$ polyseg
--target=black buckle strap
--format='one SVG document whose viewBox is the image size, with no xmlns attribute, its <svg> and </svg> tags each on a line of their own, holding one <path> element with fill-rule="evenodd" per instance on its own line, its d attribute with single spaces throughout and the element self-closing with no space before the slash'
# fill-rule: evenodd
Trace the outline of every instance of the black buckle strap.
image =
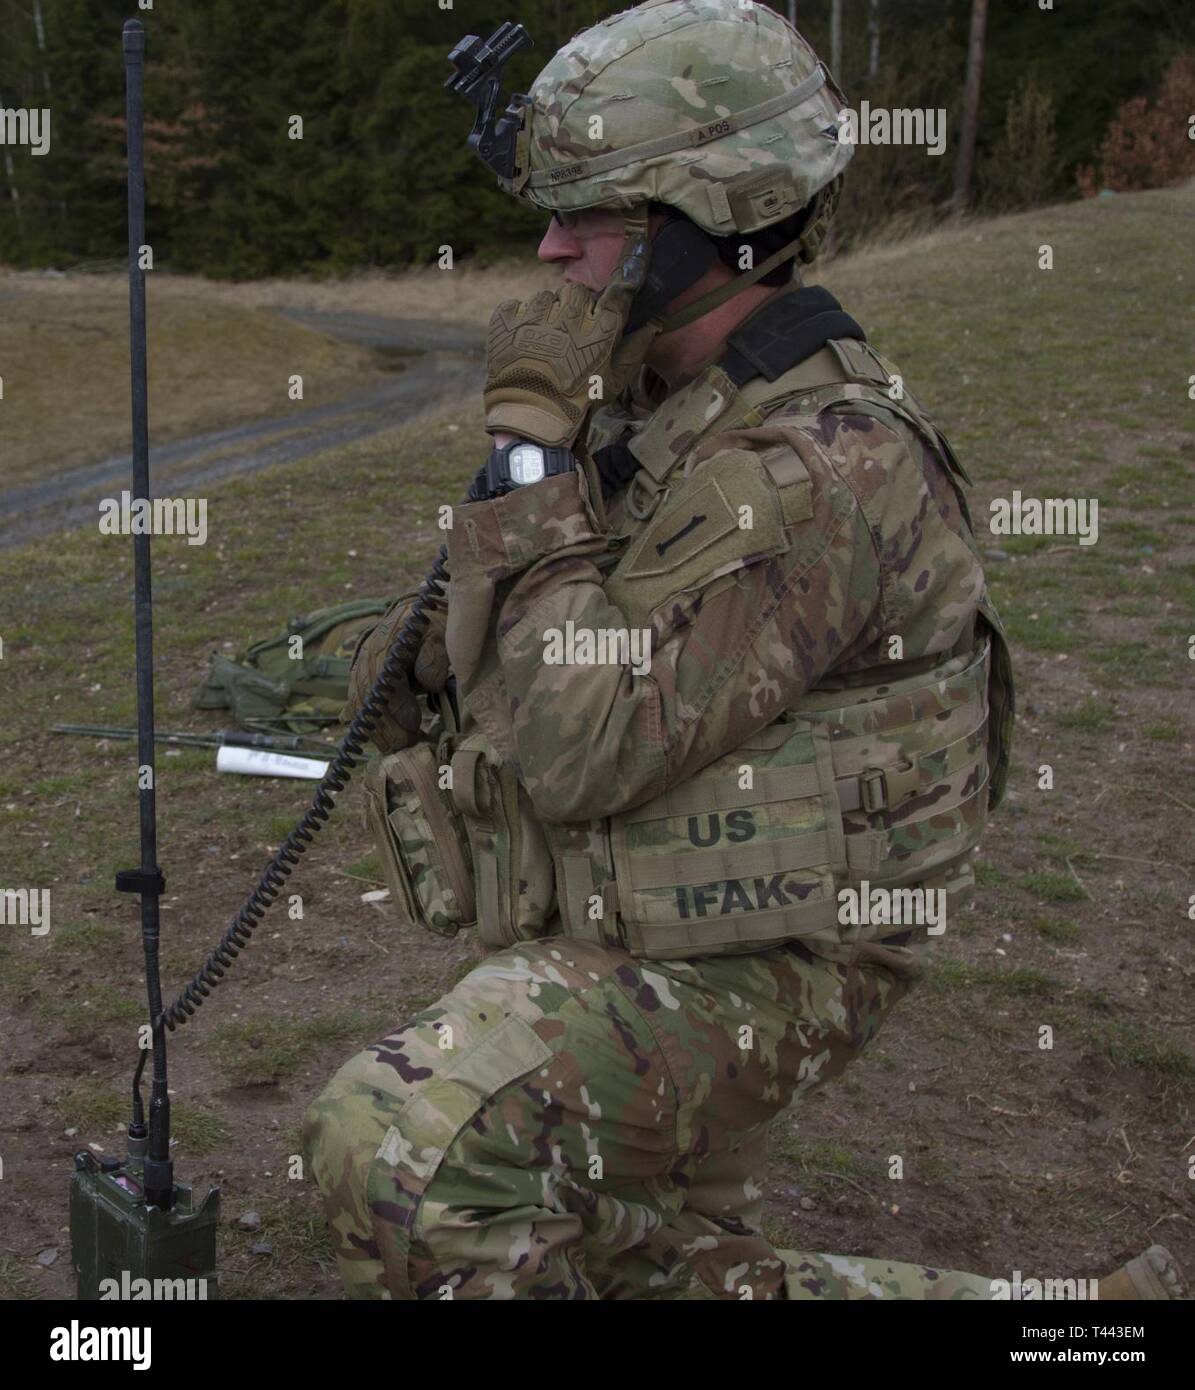
<svg viewBox="0 0 1195 1390">
<path fill-rule="evenodd" d="M 165 891 L 165 879 L 160 869 L 156 866 L 151 870 L 138 868 L 116 872 L 115 886 L 117 891 L 140 894 L 147 893 L 160 897 Z"/>
<path fill-rule="evenodd" d="M 620 440 L 595 451 L 592 457 L 599 474 L 604 500 L 623 489 L 639 470 L 641 465 L 626 443 Z"/>
<path fill-rule="evenodd" d="M 760 375 L 772 382 L 835 339 L 849 338 L 866 341 L 865 332 L 829 291 L 820 286 L 803 287 L 769 301 L 727 339 L 728 351 L 718 363 L 737 387 Z"/>
</svg>

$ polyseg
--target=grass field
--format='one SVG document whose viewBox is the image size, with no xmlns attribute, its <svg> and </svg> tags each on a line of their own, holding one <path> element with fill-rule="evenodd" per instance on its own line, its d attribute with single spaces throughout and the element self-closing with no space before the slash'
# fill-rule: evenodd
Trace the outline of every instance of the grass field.
<svg viewBox="0 0 1195 1390">
<path fill-rule="evenodd" d="M 163 273 L 148 275 L 150 421 L 155 444 L 283 413 L 291 402 L 290 378 L 299 374 L 307 406 L 339 400 L 370 381 L 375 365 L 367 350 L 321 334 L 270 311 L 277 309 L 322 310 L 484 324 L 495 302 L 551 280 L 550 272 L 530 261 L 497 265 L 484 271 L 419 269 L 392 275 L 373 273 L 338 282 L 267 280 L 234 285 Z M 0 488 L 28 482 L 68 465 L 92 462 L 129 449 L 128 275 L 112 272 L 45 276 L 7 273 L 0 265 Z"/>
<path fill-rule="evenodd" d="M 1195 405 L 1190 396 L 1194 274 L 1180 249 L 1195 240 L 1195 191 L 1108 198 L 977 224 L 834 263 L 824 278 L 947 431 L 976 484 L 971 505 L 994 593 L 1012 636 L 1021 710 L 1009 794 L 984 846 L 977 904 L 943 941 L 940 965 L 846 1078 L 775 1130 L 767 1228 L 779 1244 L 985 1271 L 1094 1275 L 1156 1239 L 1195 1267 L 1195 1220 L 1186 1168 L 1195 1144 L 1193 1022 L 1195 843 Z M 0 625 L 6 716 L 0 731 L 0 885 L 52 888 L 53 930 L 37 939 L 7 926 L 0 941 L 0 1031 L 6 1039 L 5 1234 L 0 1244 L 0 1287 L 9 1297 L 62 1296 L 70 1285 L 64 1208 L 71 1153 L 87 1140 L 116 1151 L 144 989 L 133 905 L 112 893 L 112 873 L 137 861 L 134 754 L 131 749 L 51 738 L 50 722 L 132 723 L 134 716 L 130 546 L 86 531 L 37 547 L 0 554 Z M 472 945 L 427 939 L 363 895 L 380 877 L 352 795 L 297 875 L 304 919 L 268 918 L 231 978 L 172 1044 L 181 1176 L 225 1187 L 224 1290 L 228 1296 L 335 1297 L 338 1289 L 312 1187 L 290 1172 L 302 1110 L 342 1059 L 470 968 Z M 206 547 L 163 539 L 154 545 L 158 721 L 164 727 L 208 728 L 188 704 L 211 655 L 277 632 L 291 612 L 410 586 L 435 553 L 435 505 L 460 498 L 484 447 L 476 401 L 330 455 L 213 488 Z M 216 777 L 211 753 L 171 750 L 158 759 L 165 982 L 171 995 L 201 962 L 306 801 L 307 784 Z M 229 348 L 208 358 L 194 419 L 253 408 L 279 360 L 253 348 L 257 307 L 238 290 L 192 285 L 154 321 L 164 388 L 169 352 L 202 335 Z M 1100 540 L 990 536 L 988 501 L 1019 487 L 1026 495 L 1098 497 Z M 92 304 L 61 292 L 54 324 L 95 324 L 107 381 L 123 353 L 115 296 Z M 468 318 L 485 297 L 479 276 L 463 296 L 442 280 L 411 313 Z M 13 360 L 43 348 L 49 328 L 5 317 L 0 342 Z M 57 436 L 18 426 L 18 468 L 37 469 Z M 64 352 L 58 366 L 90 401 L 87 360 Z M 119 448 L 124 395 L 96 418 Z M 249 1209 L 263 1217 L 255 1237 L 229 1224 Z M 491 285 L 495 302 L 522 272 L 500 271 Z M 889 1155 L 904 1156 L 904 1179 L 890 1178 Z M 345 362 L 331 347 L 330 382 Z M 1048 243 L 1055 269 L 1037 268 Z"/>
<path fill-rule="evenodd" d="M 0 276 L 0 374 L 4 384 L 0 407 L 0 488 L 36 480 L 69 464 L 93 462 L 129 449 L 128 279 L 114 276 L 76 276 L 63 280 Z M 291 375 L 303 376 L 303 401 L 316 405 L 348 395 L 370 368 L 367 352 L 332 340 L 254 305 L 244 306 L 204 296 L 192 283 L 154 282 L 148 281 L 150 417 L 155 444 L 285 411 Z"/>
</svg>

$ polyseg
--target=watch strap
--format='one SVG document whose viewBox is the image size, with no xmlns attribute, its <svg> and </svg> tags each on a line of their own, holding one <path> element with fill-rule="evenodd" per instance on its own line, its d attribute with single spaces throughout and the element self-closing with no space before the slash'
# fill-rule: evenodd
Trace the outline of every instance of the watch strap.
<svg viewBox="0 0 1195 1390">
<path fill-rule="evenodd" d="M 522 485 L 512 479 L 509 466 L 509 456 L 514 449 L 532 444 L 543 453 L 544 477 L 551 477 L 576 469 L 576 459 L 571 450 L 558 446 L 545 446 L 533 441 L 517 439 L 504 446 L 492 448 L 486 464 L 486 475 L 490 498 L 500 496 Z"/>
</svg>

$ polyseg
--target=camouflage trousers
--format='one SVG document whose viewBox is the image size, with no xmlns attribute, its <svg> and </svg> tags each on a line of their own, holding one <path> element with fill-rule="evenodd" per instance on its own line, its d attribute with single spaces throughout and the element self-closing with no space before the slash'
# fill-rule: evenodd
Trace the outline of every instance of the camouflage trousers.
<svg viewBox="0 0 1195 1390">
<path fill-rule="evenodd" d="M 310 1169 L 321 1188 L 346 1293 L 355 1298 L 474 1299 L 976 1297 L 986 1281 L 884 1262 L 775 1251 L 761 1231 L 768 1125 L 780 1112 L 841 1071 L 871 1041 L 892 1006 L 921 972 L 909 954 L 865 947 L 854 963 L 834 963 L 794 943 L 759 954 L 654 962 L 560 936 L 508 948 L 486 958 L 443 998 L 349 1061 L 310 1108 L 304 1129 Z"/>
</svg>

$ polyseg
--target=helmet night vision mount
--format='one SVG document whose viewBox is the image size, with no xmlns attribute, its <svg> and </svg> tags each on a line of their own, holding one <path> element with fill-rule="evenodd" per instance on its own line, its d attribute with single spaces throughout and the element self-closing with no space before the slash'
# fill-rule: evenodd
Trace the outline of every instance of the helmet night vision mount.
<svg viewBox="0 0 1195 1390">
<path fill-rule="evenodd" d="M 501 100 L 501 84 L 505 64 L 521 49 L 534 45 L 524 25 L 504 21 L 486 41 L 475 35 L 467 35 L 449 52 L 448 59 L 458 71 L 445 82 L 446 89 L 465 98 L 478 108 L 468 145 L 503 181 L 514 181 L 521 171 L 517 165 L 517 142 L 525 123 L 525 94 L 513 94 L 506 112 L 496 121 L 495 114 Z"/>
</svg>

